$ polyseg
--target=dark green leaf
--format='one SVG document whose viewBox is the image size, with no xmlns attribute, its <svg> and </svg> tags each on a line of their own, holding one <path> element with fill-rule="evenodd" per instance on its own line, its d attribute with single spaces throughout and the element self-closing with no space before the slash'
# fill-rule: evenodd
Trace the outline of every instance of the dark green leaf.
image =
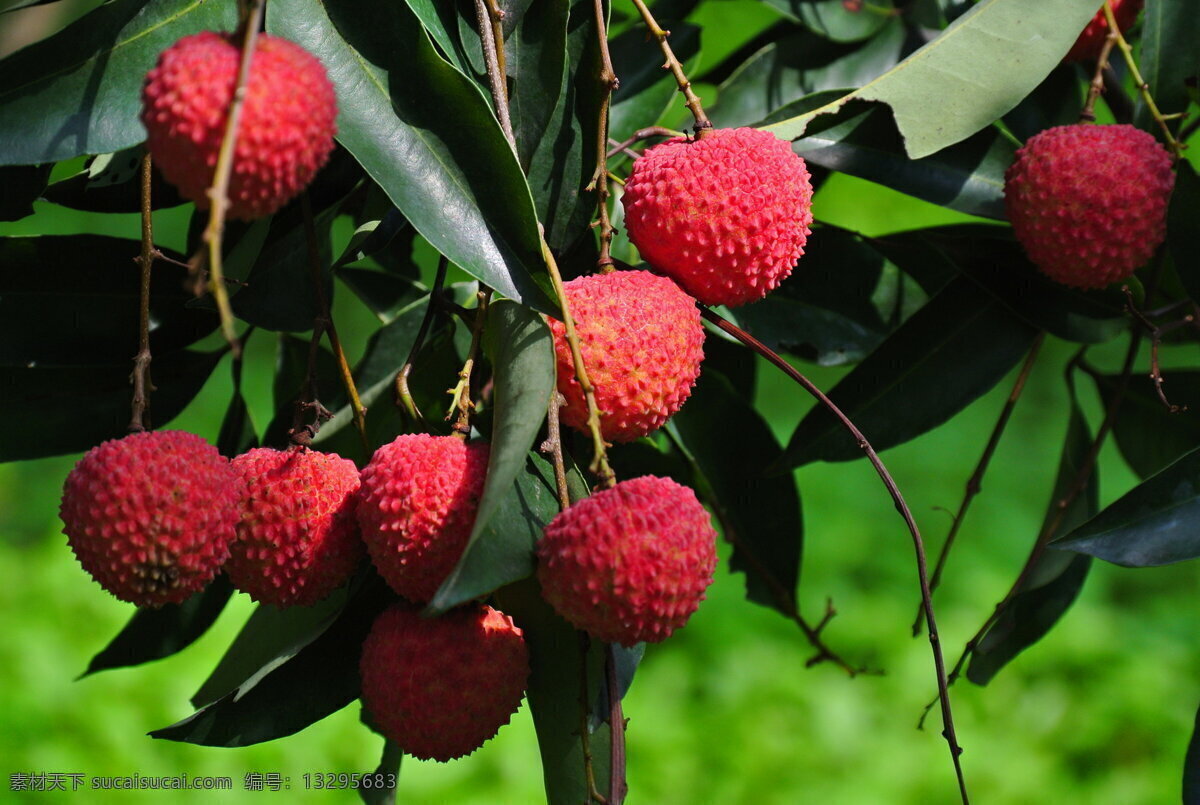
<svg viewBox="0 0 1200 805">
<path fill-rule="evenodd" d="M 414 305 L 424 307 L 428 302 L 428 291 L 408 278 L 368 269 L 344 268 L 337 271 L 337 277 L 345 283 L 384 324 L 389 324 Z"/>
<path fill-rule="evenodd" d="M 454 263 L 504 295 L 552 314 L 556 309 L 545 287 L 537 283 L 545 278 L 531 194 L 516 159 L 478 87 L 438 56 L 416 17 L 405 6 L 394 4 L 380 8 L 358 0 L 325 6 L 313 0 L 277 0 L 268 8 L 268 29 L 300 43 L 322 59 L 337 90 L 340 108 L 338 137 L 419 232 Z"/>
<path fill-rule="evenodd" d="M 75 366 L 131 360 L 138 349 L 140 270 L 136 261 L 141 249 L 139 241 L 95 235 L 48 235 L 24 238 L 0 238 L 0 365 L 11 367 Z M 155 356 L 154 373 L 159 367 L 159 356 L 193 343 L 214 330 L 218 320 L 212 313 L 186 306 L 195 297 L 185 286 L 187 269 L 164 261 L 156 261 L 152 270 L 150 306 L 151 348 Z M 164 249 L 168 257 L 181 261 L 182 256 Z"/>
<path fill-rule="evenodd" d="M 154 64 L 160 52 L 184 36 L 204 30 L 229 30 L 236 24 L 236 8 L 233 2 L 201 2 L 197 0 L 114 0 L 99 7 L 57 33 L 0 61 L 0 164 L 28 164 L 60 161 L 80 155 L 114 152 L 142 141 L 146 134 L 138 118 L 141 110 L 141 87 L 145 74 Z"/>
<path fill-rule="evenodd" d="M 1120 565 L 1131 567 L 1158 566 L 1200 557 L 1200 450 L 1193 450 L 1120 498 L 1095 517 L 1054 544 L 1057 549 L 1090 555 Z"/>
<path fill-rule="evenodd" d="M 804 24 L 811 30 L 825 38 L 837 42 L 855 42 L 870 38 L 894 18 L 891 0 L 870 3 L 862 2 L 853 4 L 838 0 L 763 0 L 793 20 Z"/>
<path fill-rule="evenodd" d="M 493 400 L 494 412 L 487 476 L 469 541 L 455 569 L 449 574 L 429 604 L 428 610 L 436 614 L 530 574 L 534 568 L 532 551 L 542 527 L 558 512 L 553 482 L 547 485 L 538 474 L 527 469 L 527 459 L 546 465 L 539 458 L 526 459 L 543 422 L 555 385 L 555 360 L 551 332 L 539 314 L 514 303 L 501 300 L 489 306 L 484 348 L 493 367 L 494 389 Z M 516 483 L 519 475 L 525 483 Z M 496 517 L 503 512 L 503 522 Z"/>
<path fill-rule="evenodd" d="M 333 267 L 338 270 L 343 266 L 372 256 L 387 248 L 397 235 L 408 228 L 408 222 L 398 210 L 389 204 L 389 208 L 383 213 L 381 218 L 368 220 L 359 225 L 340 257 L 335 261 Z"/>
<path fill-rule="evenodd" d="M 1186 160 L 1181 160 L 1177 165 L 1174 189 L 1169 203 L 1167 226 L 1167 246 L 1174 261 L 1176 270 L 1188 293 L 1194 301 L 1200 299 L 1200 260 L 1196 260 L 1195 245 L 1200 237 L 1200 181 L 1195 168 Z"/>
<path fill-rule="evenodd" d="M 795 592 L 799 577 L 803 535 L 801 502 L 792 473 L 767 477 L 763 470 L 780 456 L 781 449 L 765 420 L 746 401 L 746 390 L 737 390 L 719 373 L 706 366 L 690 399 L 667 425 L 694 466 L 705 500 L 713 508 L 727 541 L 733 545 L 730 569 L 746 573 L 747 598 L 791 616 L 796 610 Z M 721 433 L 723 438 L 713 438 L 714 433 Z"/>
<path fill-rule="evenodd" d="M 1142 20 L 1138 61 L 1140 72 L 1147 83 L 1158 108 L 1165 114 L 1183 112 L 1188 108 L 1189 96 L 1187 82 L 1192 79 L 1192 92 L 1196 91 L 1194 80 L 1200 72 L 1200 52 L 1195 45 L 1200 39 L 1200 14 L 1195 3 L 1188 0 L 1147 0 Z M 1150 129 L 1153 125 L 1152 117 L 1144 101 L 1139 98 L 1135 120 L 1140 127 Z"/>
<path fill-rule="evenodd" d="M 0 366 L 0 419 L 21 425 L 0 430 L 0 461 L 35 458 L 83 451 L 105 440 L 125 436 L 130 417 L 132 359 L 120 363 L 77 366 Z M 196 396 L 224 351 L 207 353 L 179 351 L 155 354 L 151 373 L 156 389 L 152 394 L 149 415 L 156 427 L 166 425 Z"/>
<path fill-rule="evenodd" d="M 16 221 L 33 213 L 33 202 L 43 195 L 52 167 L 51 163 L 43 165 L 29 165 L 9 166 L 0 168 L 0 185 L 4 190 L 0 197 L 0 221 Z"/>
<path fill-rule="evenodd" d="M 111 165 L 107 168 L 100 170 L 94 176 L 91 168 L 47 187 L 43 196 L 45 200 L 74 209 L 96 212 L 113 213 L 135 213 L 141 211 L 141 194 L 140 171 L 114 170 Z M 152 171 L 151 190 L 151 209 L 163 209 L 177 206 L 185 203 L 174 187 L 163 179 L 157 169 Z M 119 152 L 140 165 L 140 156 L 131 156 L 136 152 L 140 152 L 140 148 Z M 116 154 L 103 156 L 115 158 Z"/>
<path fill-rule="evenodd" d="M 1056 126 L 1077 123 L 1083 99 L 1076 66 L 1071 64 L 1064 64 L 1054 69 L 1040 85 L 1003 118 L 1004 123 L 1017 138 L 1022 141 L 1043 130 Z"/>
<path fill-rule="evenodd" d="M 206 631 L 222 612 L 232 592 L 232 588 L 225 574 L 220 574 L 206 588 L 179 604 L 169 604 L 159 608 L 139 608 L 119 634 L 99 653 L 93 656 L 83 677 L 107 669 L 138 665 L 173 655 L 190 645 Z"/>
<path fill-rule="evenodd" d="M 645 654 L 646 644 L 640 643 L 627 647 L 614 643 L 608 644 L 606 650 L 612 653 L 619 700 L 623 700 L 631 687 L 637 669 Z M 604 683 L 600 685 L 598 695 L 589 720 L 589 727 L 593 732 L 603 724 L 610 721 L 610 700 L 607 682 L 607 669 Z"/>
<path fill-rule="evenodd" d="M 395 805 L 399 774 L 403 756 L 403 752 L 397 744 L 389 739 L 385 739 L 380 763 L 373 774 L 365 777 L 358 784 L 359 796 L 366 805 Z"/>
<path fill-rule="evenodd" d="M 674 77 L 664 69 L 659 45 L 647 36 L 640 25 L 616 35 L 610 43 L 610 54 L 620 85 L 613 95 L 609 126 L 611 137 L 622 141 L 633 135 L 638 129 L 656 124 L 667 109 L 678 89 Z M 692 75 L 700 52 L 700 28 L 694 25 L 660 20 L 660 24 L 671 31 L 670 44 L 677 58 L 684 66 L 686 74 Z"/>
<path fill-rule="evenodd" d="M 985 685 L 1018 654 L 1044 637 L 1077 598 L 1092 562 L 1090 557 L 1034 548 L 1039 554 L 1020 589 L 998 614 L 997 619 L 972 654 L 966 677 L 976 684 Z M 1078 405 L 1072 385 L 1071 390 L 1071 413 L 1058 474 L 1042 530 L 1049 528 L 1058 519 L 1057 533 L 1064 533 L 1096 513 L 1099 503 L 1098 477 L 1094 471 L 1090 474 L 1086 489 L 1075 497 L 1063 513 L 1056 504 L 1070 493 L 1091 447 L 1092 439 L 1085 419 Z"/>
<path fill-rule="evenodd" d="M 308 384 L 310 353 L 310 339 L 304 339 L 285 334 L 279 334 L 273 386 L 274 416 L 263 434 L 261 441 L 263 445 L 281 448 L 289 443 L 289 430 L 293 427 L 296 402 L 309 393 Z M 316 374 L 317 396 L 326 407 L 336 406 L 335 400 L 342 402 L 340 377 L 336 360 L 328 349 L 321 345 L 316 353 Z"/>
<path fill-rule="evenodd" d="M 358 663 L 361 646 L 376 616 L 394 597 L 378 577 L 373 577 L 352 599 L 330 627 L 293 656 L 263 673 L 256 674 L 229 693 L 180 722 L 149 733 L 152 737 L 209 746 L 245 746 L 291 735 L 341 709 L 360 695 Z"/>
<path fill-rule="evenodd" d="M 242 380 L 244 361 L 239 357 L 231 362 L 231 371 L 233 382 L 233 393 L 222 422 L 217 441 L 217 447 L 221 454 L 231 459 L 258 445 L 257 433 L 254 428 L 242 390 Z M 249 331 L 242 340 L 243 349 L 251 334 Z"/>
<path fill-rule="evenodd" d="M 474 76 L 476 71 L 472 64 L 482 57 L 469 54 L 463 40 L 458 34 L 465 21 L 461 12 L 463 3 L 452 0 L 406 0 L 408 6 L 416 15 L 445 58 L 466 76 Z M 474 14 L 467 24 L 474 24 Z"/>
<path fill-rule="evenodd" d="M 879 451 L 900 444 L 940 425 L 991 388 L 1024 356 L 1037 332 L 1012 314 L 1001 304 L 965 277 L 952 281 L 836 385 L 829 395 Z M 830 412 L 818 404 L 798 425 L 776 470 L 797 466 L 817 460 L 834 461 L 856 459 L 864 454 L 854 440 Z"/>
<path fill-rule="evenodd" d="M 1183 805 L 1200 805 L 1200 710 L 1198 710 L 1194 724 L 1192 736 L 1188 745 L 1184 762 L 1183 779 Z"/>
<path fill-rule="evenodd" d="M 1133 471 L 1144 480 L 1200 445 L 1200 371 L 1167 371 L 1163 388 L 1170 403 L 1187 409 L 1173 412 L 1160 400 L 1152 380 L 1140 373 L 1131 377 L 1112 430 L 1119 450 Z M 1098 375 L 1094 377 L 1106 406 L 1111 405 L 1119 382 L 1117 375 Z"/>
</svg>

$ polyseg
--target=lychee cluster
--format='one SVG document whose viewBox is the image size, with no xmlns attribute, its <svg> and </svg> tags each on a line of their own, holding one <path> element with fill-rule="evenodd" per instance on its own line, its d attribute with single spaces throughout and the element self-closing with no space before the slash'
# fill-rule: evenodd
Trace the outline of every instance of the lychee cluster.
<svg viewBox="0 0 1200 805">
<path fill-rule="evenodd" d="M 1028 139 L 1005 174 L 1005 202 L 1015 234 L 1036 266 L 1053 280 L 1079 288 L 1098 288 L 1122 280 L 1146 263 L 1165 238 L 1166 212 L 1174 181 L 1170 156 L 1150 134 L 1128 125 L 1099 125 L 1079 124 L 1050 128 Z"/>
<path fill-rule="evenodd" d="M 1086 61 L 1093 61 L 1098 58 L 1109 30 L 1103 7 L 1101 7 L 1089 22 L 1062 60 L 1067 63 Z M 1118 28 L 1123 34 L 1132 27 L 1143 5 L 1143 0 L 1110 0 L 1113 13 Z"/>
<path fill-rule="evenodd" d="M 646 261 L 704 304 L 736 306 L 759 300 L 788 277 L 803 252 L 810 231 L 812 186 L 804 160 L 793 152 L 789 143 L 759 129 L 715 129 L 696 139 L 674 138 L 647 150 L 634 164 L 624 189 L 623 199 L 628 236 Z"/>
<path fill-rule="evenodd" d="M 643 271 L 623 271 L 577 278 L 563 285 L 576 327 L 584 364 L 595 391 L 602 435 L 607 440 L 627 443 L 659 428 L 687 400 L 698 376 L 703 355 L 704 332 L 694 300 L 669 279 Z M 563 323 L 551 320 L 557 364 L 558 388 L 566 400 L 560 415 L 565 424 L 586 432 L 588 411 L 584 394 L 577 378 Z"/>
<path fill-rule="evenodd" d="M 298 194 L 326 161 L 332 149 L 337 111 L 335 92 L 320 61 L 302 47 L 278 36 L 258 35 L 246 87 L 228 191 L 228 216 L 248 220 L 270 214 Z M 209 207 L 209 195 L 236 85 L 241 55 L 239 43 L 232 34 L 208 31 L 185 37 L 163 52 L 144 82 L 142 121 L 148 132 L 147 148 L 160 172 L 187 198 L 202 208 Z"/>
</svg>

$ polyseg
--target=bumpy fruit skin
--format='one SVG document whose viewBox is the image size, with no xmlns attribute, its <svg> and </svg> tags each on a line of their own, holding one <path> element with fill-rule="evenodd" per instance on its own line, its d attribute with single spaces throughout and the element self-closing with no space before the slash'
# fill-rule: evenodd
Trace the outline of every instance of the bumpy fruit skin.
<svg viewBox="0 0 1200 805">
<path fill-rule="evenodd" d="M 529 672 L 528 652 L 522 632 L 508 616 L 487 606 L 475 605 L 457 609 L 436 618 L 425 618 L 402 604 L 386 610 L 377 618 L 363 646 L 360 663 L 363 703 L 371 723 L 412 757 L 445 761 L 471 754 L 508 722 L 523 698 Z"/>
<path fill-rule="evenodd" d="M 646 261 L 678 282 L 686 291 L 705 304 L 736 306 L 761 299 L 789 275 L 803 252 L 810 229 L 812 188 L 804 160 L 791 150 L 790 144 L 767 132 L 748 128 L 714 130 L 700 139 L 675 138 L 647 150 L 634 164 L 624 190 L 623 202 L 628 235 Z"/>
<path fill-rule="evenodd" d="M 473 525 L 486 474 L 489 452 L 488 444 L 479 442 L 468 444 L 454 437 L 409 433 L 378 449 L 362 472 L 357 517 L 369 553 L 379 573 L 397 593 L 416 603 L 428 602 L 460 558 Z"/>
<path fill-rule="evenodd" d="M 89 451 L 66 477 L 60 511 L 68 541 L 83 568 L 103 587 L 122 601 L 153 607 L 180 602 L 207 585 L 227 559 L 237 523 L 245 483 L 218 451 L 197 435 L 179 431 L 141 432 L 103 443 Z"/>
<path fill-rule="evenodd" d="M 1039 269 L 1055 281 L 1078 288 L 1099 288 L 1126 278 L 1147 261 L 1165 237 L 1165 215 L 1174 180 L 1170 157 L 1151 135 L 1128 125 L 1096 125 L 1076 124 L 1046 129 L 1027 141 L 1006 173 L 1005 196 L 1007 211 L 1016 236 Z"/>
<path fill-rule="evenodd" d="M 1108 31 L 1107 21 L 1102 6 L 1080 34 L 1076 41 L 1063 59 L 1067 63 L 1094 60 L 1098 58 Z M 1110 0 L 1119 30 L 1124 34 L 1132 27 L 1143 5 L 1143 0 Z"/>
<path fill-rule="evenodd" d="M 318 59 L 297 44 L 264 33 L 258 37 L 246 90 L 229 187 L 228 216 L 248 220 L 269 215 L 299 193 L 326 161 L 332 149 L 337 109 L 334 89 Z M 209 205 L 207 191 L 211 185 L 239 69 L 240 48 L 233 34 L 210 32 L 184 37 L 162 53 L 144 82 L 142 121 L 148 132 L 147 147 L 158 169 L 184 196 L 205 210 Z"/>
<path fill-rule="evenodd" d="M 537 548 L 538 576 L 545 599 L 569 622 L 600 640 L 631 646 L 639 642 L 660 642 L 685 623 L 697 609 L 713 579 L 716 562 L 715 533 L 708 514 L 690 489 L 664 477 L 644 476 L 624 481 L 581 500 L 559 514 L 546 527 Z"/>
<path fill-rule="evenodd" d="M 601 431 L 606 441 L 629 442 L 656 430 L 685 403 L 698 377 L 703 356 L 704 332 L 696 303 L 671 280 L 645 271 L 623 271 L 582 277 L 566 282 L 564 288 L 580 341 L 584 363 L 595 391 L 601 418 Z M 550 319 L 557 362 L 558 388 L 567 401 L 560 411 L 562 422 L 586 433 L 588 412 L 585 398 L 576 375 L 563 323 Z"/>
<path fill-rule="evenodd" d="M 232 465 L 245 481 L 247 490 L 226 570 L 233 585 L 258 601 L 282 607 L 311 605 L 323 599 L 348 579 L 364 553 L 354 512 L 360 475 L 352 460 L 299 447 L 283 451 L 258 447 L 233 459 Z"/>
</svg>

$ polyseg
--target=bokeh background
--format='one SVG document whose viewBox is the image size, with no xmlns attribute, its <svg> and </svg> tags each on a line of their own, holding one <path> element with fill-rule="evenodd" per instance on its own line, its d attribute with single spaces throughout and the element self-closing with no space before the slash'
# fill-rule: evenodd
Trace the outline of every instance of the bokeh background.
<svg viewBox="0 0 1200 805">
<path fill-rule="evenodd" d="M 830 597 L 838 611 L 825 636 L 848 660 L 883 672 L 851 679 L 830 664 L 805 669 L 811 650 L 792 623 L 743 599 L 743 577 L 728 572 L 727 549 L 708 599 L 685 629 L 665 644 L 649 648 L 627 700 L 630 803 L 951 803 L 958 799 L 936 712 L 923 732 L 915 728 L 923 706 L 935 693 L 929 643 L 908 631 L 918 602 L 912 544 L 885 491 L 866 461 L 806 466 L 796 473 L 803 500 L 806 534 L 800 597 L 805 613 L 816 619 Z M 0 601 L 5 639 L 0 642 L 0 771 L 231 776 L 234 792 L 110 793 L 104 802 L 356 802 L 356 794 L 302 791 L 304 773 L 369 771 L 377 765 L 382 741 L 360 725 L 357 703 L 290 738 L 242 749 L 207 748 L 150 739 L 146 733 L 190 714 L 188 702 L 253 608 L 239 593 L 207 634 L 179 655 L 149 665 L 76 679 L 133 612 L 91 583 L 66 546 L 56 511 L 63 479 L 78 455 L 0 466 Z M 963 680 L 952 690 L 963 761 L 975 802 L 1156 803 L 1178 801 L 1182 761 L 1200 696 L 1200 599 L 1196 563 L 1133 571 L 1096 562 L 1083 593 L 1061 624 L 981 689 Z M 1074 347 L 1049 341 L 963 529 L 936 604 L 948 662 L 952 660 L 1015 578 L 1045 514 L 1067 422 L 1062 370 Z M 1011 385 L 1011 377 L 937 431 L 884 454 L 934 554 Z M 498 736 L 469 758 L 447 764 L 403 761 L 400 803 L 532 803 L 542 799 L 539 758 L 527 706 Z M 860 180 L 837 175 L 823 186 L 813 204 L 818 219 L 872 235 L 968 219 Z M 705 27 L 704 60 L 714 64 L 774 20 L 774 13 L 753 3 L 709 2 L 690 19 Z M 83 214 L 39 204 L 35 217 L 0 226 L 0 236 L 85 232 L 137 238 L 136 216 Z M 757 373 L 754 402 L 783 442 L 812 403 L 765 363 Z M 232 388 L 227 357 L 198 398 L 171 425 L 214 439 Z M 262 430 L 271 416 L 272 337 L 264 332 L 250 342 L 244 390 L 255 424 Z M 12 15 L 0 32 L 0 55 L 65 20 L 72 10 L 59 4 Z M 334 314 L 353 360 L 375 323 L 352 294 L 338 295 Z M 1136 481 L 1110 445 L 1100 459 L 1101 504 L 1108 504 Z M 188 207 L 156 213 L 159 243 L 183 251 Z M 278 773 L 292 780 L 291 792 L 242 791 L 246 772 Z M 1125 346 L 1121 342 L 1092 350 L 1093 363 L 1115 371 Z M 846 370 L 800 365 L 823 388 L 831 387 Z M 1081 382 L 1093 429 L 1102 414 L 1088 381 Z M 1195 360 L 1191 349 L 1166 352 L 1165 367 Z M 28 794 L 31 803 L 96 796 L 82 794 Z M 0 801 L 22 801 L 3 780 Z M 336 232 L 344 244 L 351 226 L 343 220 Z"/>
</svg>

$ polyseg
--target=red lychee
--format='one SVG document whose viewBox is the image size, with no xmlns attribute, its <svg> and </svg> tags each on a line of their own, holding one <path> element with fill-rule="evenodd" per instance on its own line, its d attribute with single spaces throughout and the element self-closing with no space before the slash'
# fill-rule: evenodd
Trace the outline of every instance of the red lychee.
<svg viewBox="0 0 1200 805">
<path fill-rule="evenodd" d="M 323 599 L 348 579 L 364 552 L 354 513 L 360 474 L 351 460 L 299 447 L 283 451 L 256 447 L 231 462 L 246 482 L 247 492 L 226 569 L 233 585 L 258 601 L 282 607 L 311 605 Z"/>
<path fill-rule="evenodd" d="M 484 605 L 468 605 L 436 618 L 425 618 L 402 604 L 386 610 L 376 620 L 363 646 L 360 664 L 362 700 L 370 721 L 405 752 L 420 759 L 434 759 L 443 762 L 472 753 L 508 722 L 523 698 L 529 672 L 529 657 L 522 632 L 507 615 Z"/>
<path fill-rule="evenodd" d="M 563 618 L 600 640 L 631 646 L 640 641 L 658 642 L 666 639 L 674 630 L 682 627 L 697 609 L 713 579 L 716 562 L 715 533 L 708 514 L 692 490 L 664 477 L 644 476 L 624 481 L 581 500 L 559 514 L 547 525 L 537 548 L 538 576 L 545 598 Z"/>
<path fill-rule="evenodd" d="M 675 138 L 649 149 L 635 161 L 624 190 L 625 219 L 629 237 L 646 261 L 672 278 L 704 304 L 740 305 L 760 299 L 786 279 L 803 252 L 810 229 L 812 188 L 805 161 L 791 150 L 790 144 L 765 131 L 747 128 L 713 130 L 699 139 Z"/>
<path fill-rule="evenodd" d="M 704 333 L 696 303 L 671 280 L 645 271 L 623 271 L 577 278 L 563 285 L 578 334 L 585 367 L 595 390 L 605 440 L 629 442 L 656 430 L 685 403 L 697 379 L 703 357 Z M 550 319 L 557 361 L 558 388 L 567 400 L 561 410 L 562 422 L 586 433 L 588 413 L 585 398 L 576 377 L 563 323 Z"/>
<path fill-rule="evenodd" d="M 197 435 L 179 431 L 141 432 L 103 443 L 86 453 L 66 478 L 60 511 L 68 541 L 81 565 L 102 586 L 118 598 L 144 607 L 182 602 L 210 582 L 227 558 L 239 515 L 239 504 L 244 492 L 244 482 L 217 450 Z"/>
<path fill-rule="evenodd" d="M 1068 63 L 1093 60 L 1098 58 L 1109 29 L 1102 6 L 1089 22 L 1062 60 Z M 1124 34 L 1132 27 L 1143 5 L 1143 0 L 1111 0 L 1113 12 L 1119 30 Z"/>
<path fill-rule="evenodd" d="M 379 448 L 362 472 L 357 515 L 366 547 L 379 573 L 397 593 L 416 603 L 428 602 L 460 558 L 473 525 L 486 474 L 489 452 L 486 442 L 467 443 L 456 437 L 409 433 Z"/>
<path fill-rule="evenodd" d="M 1048 129 L 1033 136 L 1017 152 L 1015 161 L 1006 171 L 1005 202 L 1014 233 L 1038 268 L 1052 279 L 1078 288 L 1099 288 L 1126 278 L 1147 261 L 1165 238 L 1165 215 L 1174 180 L 1171 157 L 1151 135 L 1128 125 L 1075 124 Z"/>
<path fill-rule="evenodd" d="M 228 194 L 228 216 L 247 220 L 271 214 L 301 191 L 327 159 L 332 149 L 337 111 L 335 91 L 320 61 L 302 47 L 283 38 L 262 34 L 257 37 L 241 115 Z M 147 148 L 160 172 L 188 199 L 206 209 L 239 69 L 240 43 L 233 34 L 208 31 L 185 37 L 163 52 L 144 81 L 142 121 L 148 132 Z"/>
</svg>

